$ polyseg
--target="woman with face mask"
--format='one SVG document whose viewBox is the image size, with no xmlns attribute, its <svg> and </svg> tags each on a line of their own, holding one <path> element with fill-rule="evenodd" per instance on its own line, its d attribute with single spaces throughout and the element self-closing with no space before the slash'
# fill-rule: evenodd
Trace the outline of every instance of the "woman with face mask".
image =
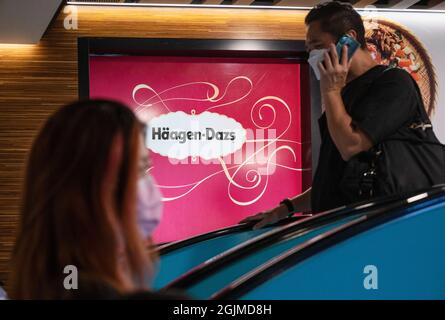
<svg viewBox="0 0 445 320">
<path fill-rule="evenodd" d="M 30 153 L 26 172 L 18 234 L 12 257 L 12 270 L 9 284 L 9 298 L 16 299 L 115 299 L 130 297 L 136 293 L 139 299 L 159 299 L 156 294 L 150 293 L 148 283 L 153 274 L 156 256 L 146 248 L 151 245 L 151 235 L 160 218 L 162 209 L 160 193 L 156 188 L 151 177 L 146 172 L 148 158 L 142 140 L 143 127 L 129 108 L 118 103 L 104 100 L 91 100 L 74 103 L 63 107 L 50 117 L 37 136 Z M 180 296 L 161 296 L 166 299 L 184 298 Z"/>
</svg>

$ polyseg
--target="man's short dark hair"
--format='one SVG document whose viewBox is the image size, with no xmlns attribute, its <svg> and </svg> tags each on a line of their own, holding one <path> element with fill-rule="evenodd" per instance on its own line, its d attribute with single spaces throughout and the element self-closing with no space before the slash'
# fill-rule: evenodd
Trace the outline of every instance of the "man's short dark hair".
<svg viewBox="0 0 445 320">
<path fill-rule="evenodd" d="M 335 1 L 330 1 L 318 5 L 311 9 L 305 19 L 305 24 L 308 25 L 315 21 L 319 21 L 323 31 L 334 36 L 337 40 L 348 31 L 352 29 L 357 33 L 357 40 L 360 44 L 362 48 L 366 48 L 365 31 L 362 18 L 359 13 L 354 9 L 350 3 L 346 3 Z"/>
</svg>

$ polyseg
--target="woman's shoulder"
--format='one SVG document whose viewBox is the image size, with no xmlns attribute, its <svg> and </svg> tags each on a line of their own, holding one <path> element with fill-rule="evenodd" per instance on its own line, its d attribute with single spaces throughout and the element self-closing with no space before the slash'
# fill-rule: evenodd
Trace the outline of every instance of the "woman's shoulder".
<svg viewBox="0 0 445 320">
<path fill-rule="evenodd" d="M 138 290 L 131 293 L 123 294 L 113 286 L 102 279 L 94 276 L 82 273 L 79 273 L 77 289 L 68 290 L 62 295 L 62 299 L 85 300 L 190 300 L 190 298 L 181 292 L 173 290 L 155 292 L 148 290 Z"/>
<path fill-rule="evenodd" d="M 157 292 L 145 290 L 141 290 L 130 294 L 125 295 L 121 297 L 124 300 L 190 300 L 192 299 L 185 294 L 179 291 L 172 290 L 164 291 L 157 291 Z"/>
<path fill-rule="evenodd" d="M 121 296 L 118 290 L 113 286 L 105 281 L 96 277 L 89 275 L 80 273 L 79 275 L 77 288 L 70 290 L 67 294 L 67 299 L 82 300 L 108 300 L 119 299 Z"/>
</svg>

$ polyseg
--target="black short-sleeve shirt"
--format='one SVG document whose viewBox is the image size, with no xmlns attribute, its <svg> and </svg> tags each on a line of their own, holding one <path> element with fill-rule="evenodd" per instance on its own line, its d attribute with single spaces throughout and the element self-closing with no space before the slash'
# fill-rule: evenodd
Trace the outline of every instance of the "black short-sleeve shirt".
<svg viewBox="0 0 445 320">
<path fill-rule="evenodd" d="M 354 125 L 367 134 L 371 140 L 375 144 L 392 135 L 412 121 L 416 114 L 417 106 L 417 93 L 410 75 L 406 71 L 396 68 L 388 69 L 383 66 L 375 66 L 360 76 L 348 83 L 342 90 L 342 98 L 348 113 L 351 117 Z M 347 201 L 339 189 L 339 184 L 343 175 L 346 163 L 342 158 L 330 135 L 327 125 L 326 116 L 324 112 L 318 121 L 321 139 L 321 144 L 318 163 L 313 182 L 311 194 L 312 210 L 318 212 L 345 205 Z"/>
</svg>

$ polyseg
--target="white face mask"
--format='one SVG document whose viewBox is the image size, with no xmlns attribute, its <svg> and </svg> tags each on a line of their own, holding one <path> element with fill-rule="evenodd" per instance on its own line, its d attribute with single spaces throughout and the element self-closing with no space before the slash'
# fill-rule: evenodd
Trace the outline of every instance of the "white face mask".
<svg viewBox="0 0 445 320">
<path fill-rule="evenodd" d="M 324 54 L 329 50 L 327 49 L 314 49 L 310 51 L 309 55 L 308 62 L 312 68 L 314 72 L 317 79 L 318 80 L 320 80 L 320 72 L 318 67 L 318 63 L 324 60 Z"/>
<path fill-rule="evenodd" d="M 137 222 L 139 226 L 140 231 L 144 239 L 152 235 L 155 228 L 159 225 L 162 215 L 162 210 L 163 206 L 161 194 L 159 190 L 155 185 L 155 181 L 149 174 L 139 179 L 138 183 L 137 198 Z"/>
</svg>

